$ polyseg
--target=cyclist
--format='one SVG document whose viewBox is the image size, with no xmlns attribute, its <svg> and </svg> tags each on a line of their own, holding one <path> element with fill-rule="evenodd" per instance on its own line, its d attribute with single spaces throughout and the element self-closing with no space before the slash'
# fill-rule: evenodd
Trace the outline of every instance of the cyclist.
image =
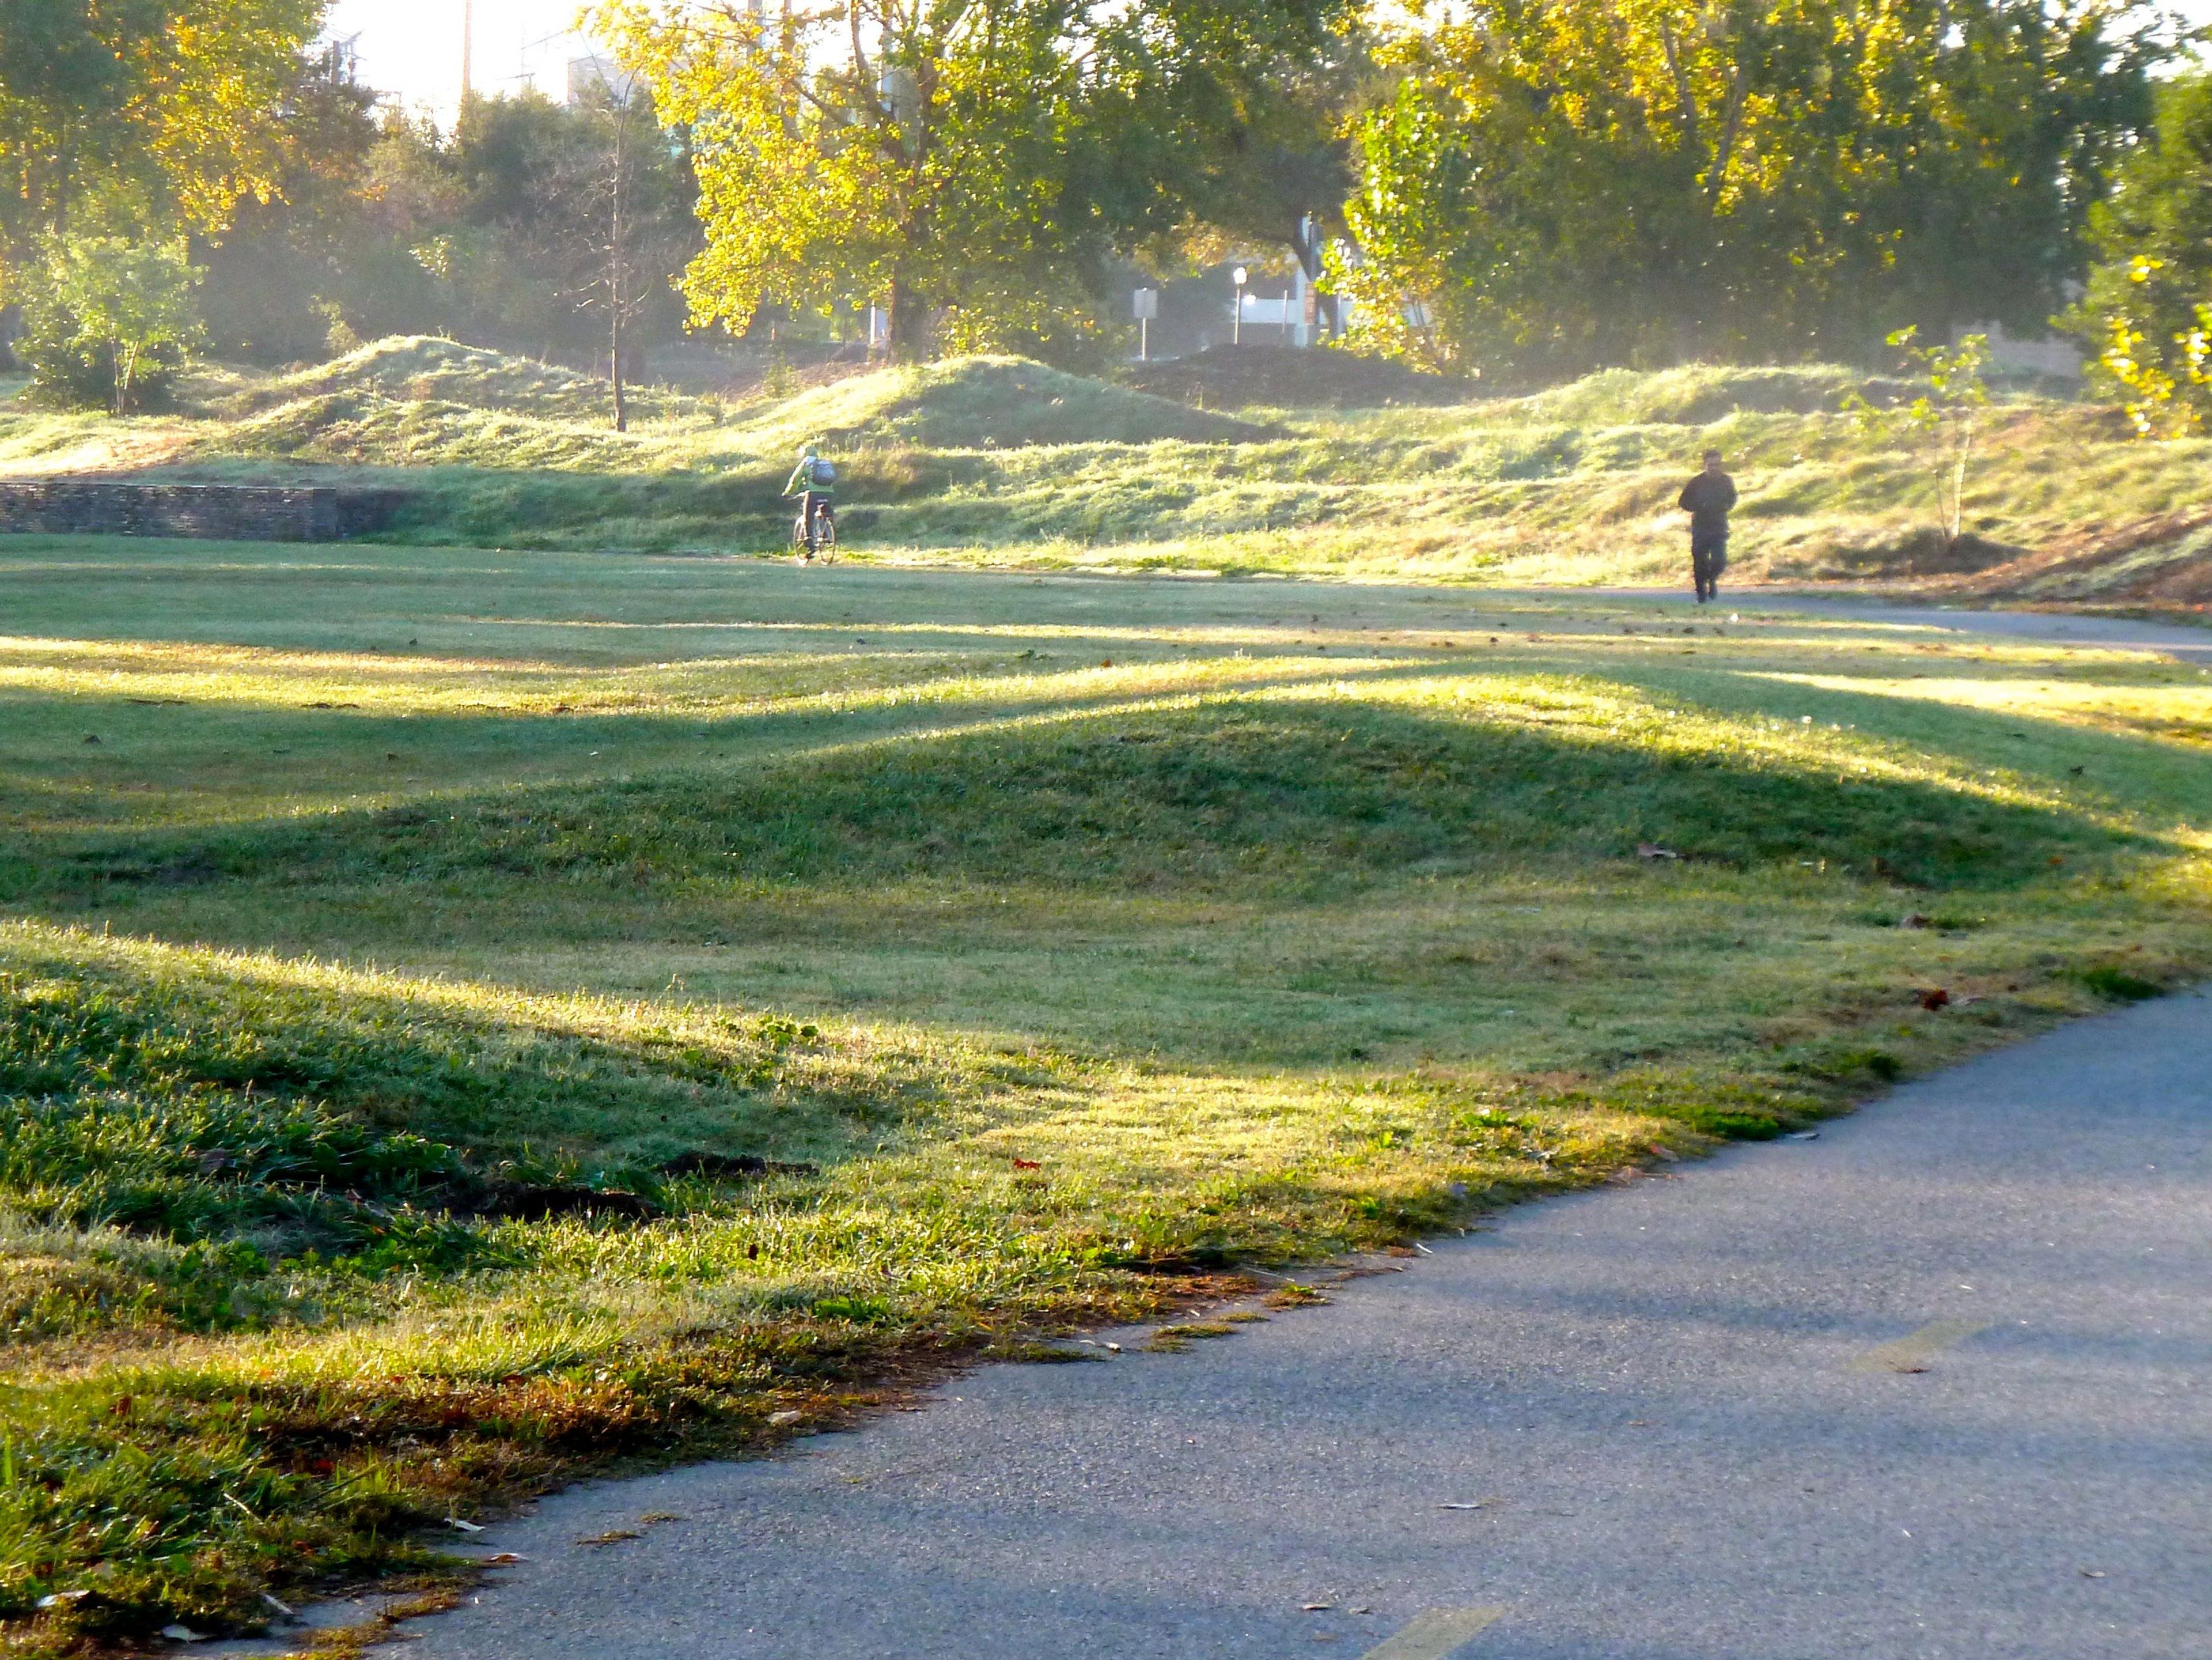
<svg viewBox="0 0 2212 1660">
<path fill-rule="evenodd" d="M 783 495 L 785 499 L 799 498 L 801 502 L 799 519 L 800 536 L 806 558 L 811 560 L 817 549 L 824 526 L 834 522 L 834 489 L 836 474 L 834 465 L 820 456 L 816 443 L 805 444 Z"/>
</svg>

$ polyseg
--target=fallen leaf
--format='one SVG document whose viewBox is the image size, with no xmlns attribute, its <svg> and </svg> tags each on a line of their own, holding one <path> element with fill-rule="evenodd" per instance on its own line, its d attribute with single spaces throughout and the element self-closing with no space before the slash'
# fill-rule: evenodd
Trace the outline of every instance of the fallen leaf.
<svg viewBox="0 0 2212 1660">
<path fill-rule="evenodd" d="M 34 1606 L 41 1611 L 70 1605 L 92 1596 L 89 1589 L 75 1589 L 49 1594 L 38 1599 Z"/>
<path fill-rule="evenodd" d="M 2099 1579 L 2106 1577 L 2106 1572 L 2099 1570 L 2092 1570 L 2084 1568 L 2080 1571 L 2082 1577 L 2095 1579 Z"/>
<path fill-rule="evenodd" d="M 1488 1501 L 1451 1501 L 1440 1504 L 1437 1508 L 1450 1511 L 1473 1511 L 1486 1507 Z"/>
<path fill-rule="evenodd" d="M 1042 1169 L 1041 1161 L 1015 1158 L 1012 1161 L 1013 1167 L 1018 1170 L 1034 1171 Z"/>
<path fill-rule="evenodd" d="M 800 1422 L 805 1415 L 801 1412 L 793 1409 L 785 1409 L 772 1414 L 767 1421 L 771 1427 L 785 1426 Z"/>
<path fill-rule="evenodd" d="M 617 1529 L 595 1535 L 578 1539 L 575 1542 L 580 1545 L 594 1548 L 604 1547 L 617 1542 L 636 1539 L 642 1536 L 637 1530 Z"/>
<path fill-rule="evenodd" d="M 1652 842 L 1638 842 L 1637 849 L 1638 856 L 1645 860 L 1678 860 L 1682 857 L 1678 852 Z"/>
<path fill-rule="evenodd" d="M 1787 1134 L 1783 1139 L 1796 1140 L 1808 1140 L 1819 1138 L 1819 1132 L 1814 1130 L 1805 1130 Z"/>
<path fill-rule="evenodd" d="M 1948 989 L 1939 988 L 1923 990 L 1918 994 L 1919 1006 L 1925 1011 L 1933 1012 L 1940 1011 L 1948 1006 L 1952 1000 Z"/>
<path fill-rule="evenodd" d="M 1911 930 L 1923 930 L 1933 927 L 1932 919 L 1926 915 L 1916 912 L 1906 915 L 1900 920 L 1898 925 L 1900 928 Z"/>
<path fill-rule="evenodd" d="M 449 1515 L 445 1520 L 447 1525 L 463 1532 L 473 1534 L 485 1530 L 481 1525 Z"/>
<path fill-rule="evenodd" d="M 1301 1605 L 1302 1611 L 1313 1612 L 1333 1610 L 1335 1605 L 1330 1602 L 1320 1602 Z"/>
<path fill-rule="evenodd" d="M 205 1635 L 195 1632 L 182 1624 L 173 1624 L 161 1628 L 159 1634 L 166 1639 L 180 1643 L 195 1643 L 209 1640 Z"/>
<path fill-rule="evenodd" d="M 499 1552 L 481 1560 L 485 1566 L 513 1565 L 528 1560 L 519 1554 L 511 1551 Z"/>
</svg>

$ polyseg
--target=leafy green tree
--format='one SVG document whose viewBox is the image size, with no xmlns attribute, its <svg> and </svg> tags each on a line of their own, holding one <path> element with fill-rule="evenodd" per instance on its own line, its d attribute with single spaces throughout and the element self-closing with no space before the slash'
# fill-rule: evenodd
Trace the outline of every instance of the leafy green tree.
<svg viewBox="0 0 2212 1660">
<path fill-rule="evenodd" d="M 1389 40 L 1381 55 L 1401 76 L 1395 92 L 1358 125 L 1360 185 L 1346 211 L 1362 256 L 1339 258 L 1339 283 L 1364 302 L 1368 331 L 1378 349 L 1531 374 L 1705 357 L 1861 356 L 1885 332 L 1909 324 L 1946 334 L 1955 321 L 1988 319 L 2032 328 L 2050 314 L 2081 259 L 2083 212 L 2104 191 L 2113 159 L 2148 117 L 2148 69 L 2159 50 L 2128 3 L 1993 0 L 1478 0 Z"/>
<path fill-rule="evenodd" d="M 271 192 L 278 165 L 279 114 L 302 46 L 319 26 L 322 0 L 9 0 L 0 7 L 0 261 L 21 268 L 51 234 L 167 234 L 223 225 L 240 198 Z"/>
<path fill-rule="evenodd" d="M 133 242 L 116 236 L 61 239 L 35 283 L 25 311 L 26 331 L 16 348 L 33 369 L 35 386 L 50 395 L 76 401 L 103 401 L 116 413 L 128 413 L 165 386 L 200 333 L 191 292 L 202 274 L 190 265 L 183 246 Z"/>
<path fill-rule="evenodd" d="M 1167 239 L 1219 195 L 1221 148 L 1255 131 L 1267 77 L 1323 55 L 1342 0 L 1177 0 L 1136 8 L 1110 0 L 854 0 L 823 10 L 628 3 L 604 11 L 602 23 L 653 87 L 662 116 L 690 132 L 708 243 L 684 280 L 694 317 L 743 331 L 763 304 L 805 312 L 884 305 L 895 356 L 922 356 L 936 339 L 969 347 L 1063 330 L 1085 313 L 1115 252 Z"/>
<path fill-rule="evenodd" d="M 2101 389 L 2121 398 L 2140 434 L 2159 438 L 2201 432 L 2212 423 L 2212 75 L 2178 76 L 2160 88 L 2154 136 L 2119 168 L 2115 193 L 2091 216 L 2091 236 L 2099 256 L 2082 300 L 2067 320 L 2096 355 L 2091 374 Z"/>
</svg>

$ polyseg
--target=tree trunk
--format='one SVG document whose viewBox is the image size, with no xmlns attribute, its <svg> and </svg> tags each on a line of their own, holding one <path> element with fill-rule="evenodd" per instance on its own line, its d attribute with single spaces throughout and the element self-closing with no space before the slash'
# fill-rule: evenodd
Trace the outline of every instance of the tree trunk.
<svg viewBox="0 0 2212 1660">
<path fill-rule="evenodd" d="M 614 429 L 618 432 L 627 432 L 627 410 L 623 366 L 623 319 L 620 307 L 611 307 L 611 373 Z"/>
<path fill-rule="evenodd" d="M 625 278 L 626 254 L 625 242 L 626 137 L 632 100 L 625 95 L 617 116 L 613 148 L 607 283 L 611 351 L 610 368 L 615 431 L 627 432 L 627 413 L 623 359 L 624 313 L 627 301 Z"/>
<path fill-rule="evenodd" d="M 929 344 L 930 320 L 928 307 L 922 297 L 902 281 L 893 281 L 889 305 L 888 345 L 891 361 L 903 364 L 926 361 Z"/>
</svg>

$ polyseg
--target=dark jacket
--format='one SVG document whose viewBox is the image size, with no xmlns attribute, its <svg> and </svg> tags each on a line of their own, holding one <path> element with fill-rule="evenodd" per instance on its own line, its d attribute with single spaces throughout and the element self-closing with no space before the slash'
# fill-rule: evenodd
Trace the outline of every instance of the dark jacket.
<svg viewBox="0 0 2212 1660">
<path fill-rule="evenodd" d="M 1733 480 L 1726 474 L 1709 475 L 1702 471 L 1692 478 L 1681 492 L 1677 506 L 1692 514 L 1692 529 L 1694 535 L 1726 535 L 1729 527 L 1728 516 L 1738 496 Z"/>
</svg>

